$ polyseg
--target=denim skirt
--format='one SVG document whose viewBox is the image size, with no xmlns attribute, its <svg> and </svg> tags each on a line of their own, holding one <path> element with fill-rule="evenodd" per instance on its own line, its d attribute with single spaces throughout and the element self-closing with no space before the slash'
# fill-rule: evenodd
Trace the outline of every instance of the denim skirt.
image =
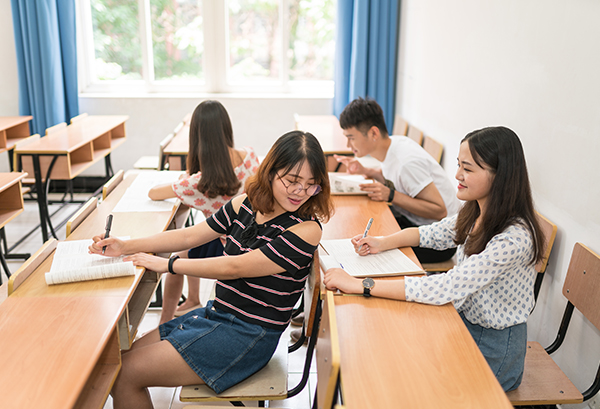
<svg viewBox="0 0 600 409">
<path fill-rule="evenodd" d="M 265 366 L 275 352 L 282 332 L 278 330 L 263 327 L 259 325 L 248 323 L 213 306 L 213 302 L 209 301 L 205 307 L 197 309 L 159 326 L 161 340 L 168 340 L 188 364 L 205 383 L 218 394 L 250 376 Z"/>
<path fill-rule="evenodd" d="M 216 239 L 202 245 L 193 248 L 188 251 L 188 258 L 192 259 L 197 258 L 203 258 L 218 257 L 223 255 L 224 248 L 220 239 L 221 238 Z"/>
<path fill-rule="evenodd" d="M 479 325 L 470 323 L 465 317 L 463 313 L 459 313 L 461 317 L 492 370 L 505 392 L 518 388 L 522 380 L 526 350 L 527 350 L 527 328 L 526 323 L 519 324 L 500 330 L 489 328 L 485 328 Z"/>
</svg>

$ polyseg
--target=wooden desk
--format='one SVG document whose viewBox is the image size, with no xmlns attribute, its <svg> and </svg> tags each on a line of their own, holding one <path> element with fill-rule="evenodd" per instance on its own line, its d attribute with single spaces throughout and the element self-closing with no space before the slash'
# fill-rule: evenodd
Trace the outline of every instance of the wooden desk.
<svg viewBox="0 0 600 409">
<path fill-rule="evenodd" d="M 319 141 L 325 154 L 328 155 L 338 154 L 343 155 L 353 155 L 352 151 L 347 146 L 347 139 L 343 134 L 342 128 L 340 127 L 338 119 L 333 115 L 295 115 L 295 126 L 297 130 L 309 132 L 315 136 Z"/>
<path fill-rule="evenodd" d="M 0 398 L 0 408 L 102 408 L 120 367 L 120 344 L 133 338 L 142 315 L 158 282 L 159 274 L 137 268 L 135 276 L 49 286 L 45 284 L 44 273 L 50 270 L 53 253 L 0 306 Z M 135 213 L 114 213 L 112 235 L 138 237 L 164 231 L 169 225 L 176 208 L 171 212 Z M 103 231 L 106 218 L 135 177 L 127 177 L 89 217 L 66 240 L 88 239 Z M 123 317 L 129 317 L 126 323 Z"/>
<path fill-rule="evenodd" d="M 334 299 L 339 334 L 341 355 L 341 389 L 345 408 L 382 408 L 386 407 L 421 408 L 513 408 L 458 314 L 452 305 L 434 306 L 371 297 L 336 295 Z M 373 217 L 374 221 L 370 231 L 370 235 L 385 235 L 399 229 L 386 204 L 381 202 L 374 202 L 363 196 L 335 196 L 336 212 L 331 221 L 324 225 L 323 238 L 329 239 L 351 237 L 362 232 L 369 218 Z M 406 254 L 413 253 L 411 248 L 402 249 Z"/>
<path fill-rule="evenodd" d="M 21 185 L 21 181 L 26 175 L 26 173 L 16 172 L 0 173 L 0 230 L 2 235 L 4 235 L 4 227 L 19 214 L 23 212 L 24 208 Z M 6 273 L 7 277 L 10 277 L 10 271 L 5 258 L 6 247 L 4 251 L 0 245 L 0 263 Z M 4 237 L 4 244 L 6 244 L 6 238 Z M 2 283 L 0 278 L 0 285 Z"/>
<path fill-rule="evenodd" d="M 48 236 L 47 227 L 49 227 L 54 237 L 57 238 L 48 215 L 47 190 L 50 180 L 71 180 L 100 160 L 104 159 L 108 178 L 113 173 L 110 161 L 110 152 L 125 142 L 126 138 L 125 125 L 128 116 L 114 115 L 116 116 L 89 116 L 68 126 L 63 130 L 57 131 L 25 146 L 16 150 L 17 159 L 22 169 L 35 177 L 37 198 L 39 207 L 43 240 L 47 242 Z"/>
<path fill-rule="evenodd" d="M 169 170 L 186 170 L 186 162 L 189 149 L 189 142 L 190 122 L 185 119 L 191 114 L 187 114 L 183 121 L 184 125 L 175 135 L 173 139 L 165 148 L 163 152 L 163 163 L 159 164 L 162 170 L 164 169 L 166 164 L 169 163 Z"/>
<path fill-rule="evenodd" d="M 31 116 L 13 116 L 9 117 L 0 117 L 0 153 L 9 150 L 9 151 L 13 149 L 15 144 L 24 139 L 30 136 L 29 121 L 34 118 Z M 12 160 L 12 157 L 8 157 Z"/>
</svg>

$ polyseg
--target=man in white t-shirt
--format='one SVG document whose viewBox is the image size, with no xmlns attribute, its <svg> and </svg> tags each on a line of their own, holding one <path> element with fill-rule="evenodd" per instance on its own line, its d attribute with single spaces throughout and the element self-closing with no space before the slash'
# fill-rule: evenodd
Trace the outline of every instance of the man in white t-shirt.
<svg viewBox="0 0 600 409">
<path fill-rule="evenodd" d="M 381 169 L 366 168 L 355 158 L 336 156 L 337 160 L 346 165 L 349 173 L 361 174 L 374 179 L 374 183 L 361 185 L 361 189 L 367 192 L 371 199 L 377 201 L 386 201 L 392 205 L 392 210 L 401 228 L 414 227 L 432 223 L 457 213 L 460 207 L 454 187 L 443 168 L 417 143 L 405 136 L 389 136 L 381 107 L 374 100 L 357 98 L 345 107 L 344 111 L 340 114 L 340 124 L 349 146 L 357 158 L 370 155 L 382 163 Z M 415 247 L 415 254 L 422 263 L 445 261 L 453 256 L 455 249 L 440 251 Z"/>
</svg>

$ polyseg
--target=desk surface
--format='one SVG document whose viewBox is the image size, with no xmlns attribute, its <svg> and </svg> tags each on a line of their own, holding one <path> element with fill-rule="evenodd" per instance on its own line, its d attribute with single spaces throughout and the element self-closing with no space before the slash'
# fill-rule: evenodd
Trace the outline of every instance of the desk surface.
<svg viewBox="0 0 600 409">
<path fill-rule="evenodd" d="M 347 295 L 336 295 L 334 299 L 341 351 L 341 387 L 345 408 L 382 408 L 387 407 L 420 408 L 513 408 L 453 306 L 449 304 L 441 307 L 378 298 Z M 370 217 L 375 218 L 369 234 L 386 235 L 398 230 L 398 226 L 385 203 L 372 201 L 363 196 L 335 196 L 336 212 L 331 221 L 324 225 L 323 239 L 346 238 L 361 233 Z M 414 257 L 412 249 L 401 249 L 408 255 Z"/>
<path fill-rule="evenodd" d="M 25 146 L 17 149 L 17 154 L 66 154 L 71 152 L 110 131 L 127 121 L 129 117 L 124 115 L 111 115 L 107 116 L 89 116 L 66 127 Z"/>
<path fill-rule="evenodd" d="M 189 149 L 189 141 L 190 123 L 185 121 L 184 117 L 184 125 L 177 133 L 174 137 L 172 141 L 165 147 L 163 152 L 165 155 L 178 156 L 187 156 Z"/>
<path fill-rule="evenodd" d="M 338 119 L 333 115 L 295 115 L 296 129 L 313 134 L 319 141 L 325 154 L 327 155 L 338 154 L 342 154 L 346 155 L 353 153 L 347 146 L 347 139 L 343 134 L 342 128 L 340 127 Z"/>
<path fill-rule="evenodd" d="M 71 408 L 84 391 L 84 387 L 101 356 L 106 355 L 107 343 L 114 342 L 116 325 L 142 276 L 143 269 L 137 268 L 135 276 L 47 286 L 42 275 L 49 270 L 52 259 L 50 255 L 23 284 L 0 305 L 0 391 L 0 407 L 29 408 Z M 115 213 L 112 226 L 113 235 L 143 236 L 165 230 L 168 226 L 176 208 L 171 212 L 139 213 Z M 69 236 L 68 240 L 89 239 L 93 234 L 103 233 L 106 217 L 136 176 L 132 175 L 126 178 L 88 218 Z"/>
<path fill-rule="evenodd" d="M 16 126 L 29 121 L 34 118 L 31 116 L 7 116 L 5 117 L 0 117 L 0 131 Z"/>
</svg>

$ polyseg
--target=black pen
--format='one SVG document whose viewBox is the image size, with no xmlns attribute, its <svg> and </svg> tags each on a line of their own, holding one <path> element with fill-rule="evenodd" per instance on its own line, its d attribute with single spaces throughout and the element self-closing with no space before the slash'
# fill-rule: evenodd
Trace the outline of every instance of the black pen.
<svg viewBox="0 0 600 409">
<path fill-rule="evenodd" d="M 371 227 L 373 220 L 373 218 L 370 218 L 367 225 L 363 235 L 363 239 L 364 238 L 367 236 L 368 232 Z M 358 249 L 357 252 L 361 250 L 362 246 L 362 244 L 361 244 Z"/>
<path fill-rule="evenodd" d="M 109 238 L 112 223 L 113 215 L 111 214 L 109 214 L 106 221 L 105 232 L 104 240 L 105 239 Z M 105 244 L 102 249 L 102 254 L 104 254 L 107 246 Z"/>
</svg>

